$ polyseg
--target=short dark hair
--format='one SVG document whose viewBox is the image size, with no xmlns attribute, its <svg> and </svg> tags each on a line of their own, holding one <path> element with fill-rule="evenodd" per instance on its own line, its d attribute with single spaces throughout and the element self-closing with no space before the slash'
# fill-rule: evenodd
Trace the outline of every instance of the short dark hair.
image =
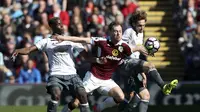
<svg viewBox="0 0 200 112">
<path fill-rule="evenodd" d="M 55 17 L 51 18 L 48 22 L 49 26 L 51 27 L 56 24 L 59 19 L 60 21 L 60 18 L 58 17 Z"/>
<path fill-rule="evenodd" d="M 115 26 L 120 26 L 122 25 L 118 22 L 111 22 L 108 27 L 108 30 L 111 31 L 112 31 Z"/>
<path fill-rule="evenodd" d="M 146 22 L 147 20 L 147 13 L 146 12 L 142 10 L 139 10 L 137 11 L 131 15 L 130 19 L 129 20 L 129 26 L 130 24 L 133 28 L 133 23 L 135 25 L 139 20 L 143 20 L 143 18 Z"/>
</svg>

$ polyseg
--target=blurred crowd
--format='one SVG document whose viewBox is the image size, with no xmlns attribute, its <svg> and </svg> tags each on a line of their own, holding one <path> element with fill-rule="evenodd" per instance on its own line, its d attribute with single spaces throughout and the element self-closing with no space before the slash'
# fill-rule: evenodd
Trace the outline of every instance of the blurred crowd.
<svg viewBox="0 0 200 112">
<path fill-rule="evenodd" d="M 1 0 L 0 5 L 0 83 L 8 83 L 12 84 L 16 83 L 23 84 L 39 83 L 46 82 L 48 75 L 49 68 L 48 67 L 48 61 L 46 55 L 42 52 L 35 52 L 28 55 L 24 55 L 18 56 L 16 60 L 12 61 L 10 58 L 13 51 L 17 48 L 29 47 L 40 40 L 44 38 L 49 38 L 51 34 L 48 24 L 48 20 L 53 17 L 59 17 L 64 25 L 65 31 L 65 35 L 90 37 L 93 36 L 97 37 L 100 36 L 106 36 L 108 24 L 114 21 L 120 22 L 125 30 L 128 26 L 128 21 L 130 14 L 135 12 L 139 8 L 138 4 L 136 0 L 80 0 L 76 1 L 72 0 Z M 84 72 L 89 65 L 85 63 L 80 64 L 81 62 L 78 56 L 75 60 L 76 60 L 78 70 L 80 74 Z M 193 14 L 193 12 L 190 13 Z"/>
<path fill-rule="evenodd" d="M 185 71 L 186 75 L 185 76 L 185 80 L 200 80 L 200 0 L 175 0 L 174 7 L 174 11 L 173 18 L 176 24 L 177 28 L 177 33 L 178 40 L 182 54 L 183 54 L 185 65 Z"/>
</svg>

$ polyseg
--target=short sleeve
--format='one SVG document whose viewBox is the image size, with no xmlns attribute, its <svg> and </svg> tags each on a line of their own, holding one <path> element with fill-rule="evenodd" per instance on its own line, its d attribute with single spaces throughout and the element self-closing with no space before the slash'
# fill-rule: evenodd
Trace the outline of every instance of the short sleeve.
<svg viewBox="0 0 200 112">
<path fill-rule="evenodd" d="M 35 46 L 39 49 L 38 50 L 44 51 L 46 48 L 48 40 L 48 38 L 43 39 L 41 40 L 36 43 L 35 42 Z"/>
<path fill-rule="evenodd" d="M 130 46 L 128 44 L 124 43 L 122 45 L 124 49 L 124 54 L 127 56 L 131 56 L 132 52 Z"/>
<path fill-rule="evenodd" d="M 91 44 L 94 45 L 99 45 L 100 41 L 105 41 L 107 39 L 103 37 L 91 37 Z"/>
<path fill-rule="evenodd" d="M 71 44 L 74 50 L 75 48 L 76 50 L 76 51 L 80 52 L 84 50 L 84 46 L 80 43 L 74 43 L 72 42 Z"/>
<path fill-rule="evenodd" d="M 130 42 L 131 38 L 131 31 L 132 30 L 128 29 L 124 31 L 122 38 L 122 40 L 128 43 Z"/>
</svg>

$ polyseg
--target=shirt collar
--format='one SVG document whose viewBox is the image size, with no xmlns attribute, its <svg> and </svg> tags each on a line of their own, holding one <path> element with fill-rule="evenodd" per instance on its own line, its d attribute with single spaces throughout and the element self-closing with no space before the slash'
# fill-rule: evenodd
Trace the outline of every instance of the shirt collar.
<svg viewBox="0 0 200 112">
<path fill-rule="evenodd" d="M 105 37 L 107 38 L 107 41 L 109 44 L 114 46 L 121 45 L 122 41 L 122 39 L 116 44 L 114 45 L 111 41 L 111 40 L 110 36 Z"/>
</svg>

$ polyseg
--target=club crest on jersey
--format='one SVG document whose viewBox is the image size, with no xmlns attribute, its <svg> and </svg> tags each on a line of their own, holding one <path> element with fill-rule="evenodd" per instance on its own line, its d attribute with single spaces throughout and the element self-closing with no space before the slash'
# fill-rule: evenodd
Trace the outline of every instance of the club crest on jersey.
<svg viewBox="0 0 200 112">
<path fill-rule="evenodd" d="M 118 49 L 120 52 L 123 52 L 123 47 L 121 46 L 119 46 Z"/>
<path fill-rule="evenodd" d="M 119 54 L 117 49 L 114 49 L 112 52 L 113 57 L 114 56 L 118 56 L 118 54 Z"/>
</svg>

